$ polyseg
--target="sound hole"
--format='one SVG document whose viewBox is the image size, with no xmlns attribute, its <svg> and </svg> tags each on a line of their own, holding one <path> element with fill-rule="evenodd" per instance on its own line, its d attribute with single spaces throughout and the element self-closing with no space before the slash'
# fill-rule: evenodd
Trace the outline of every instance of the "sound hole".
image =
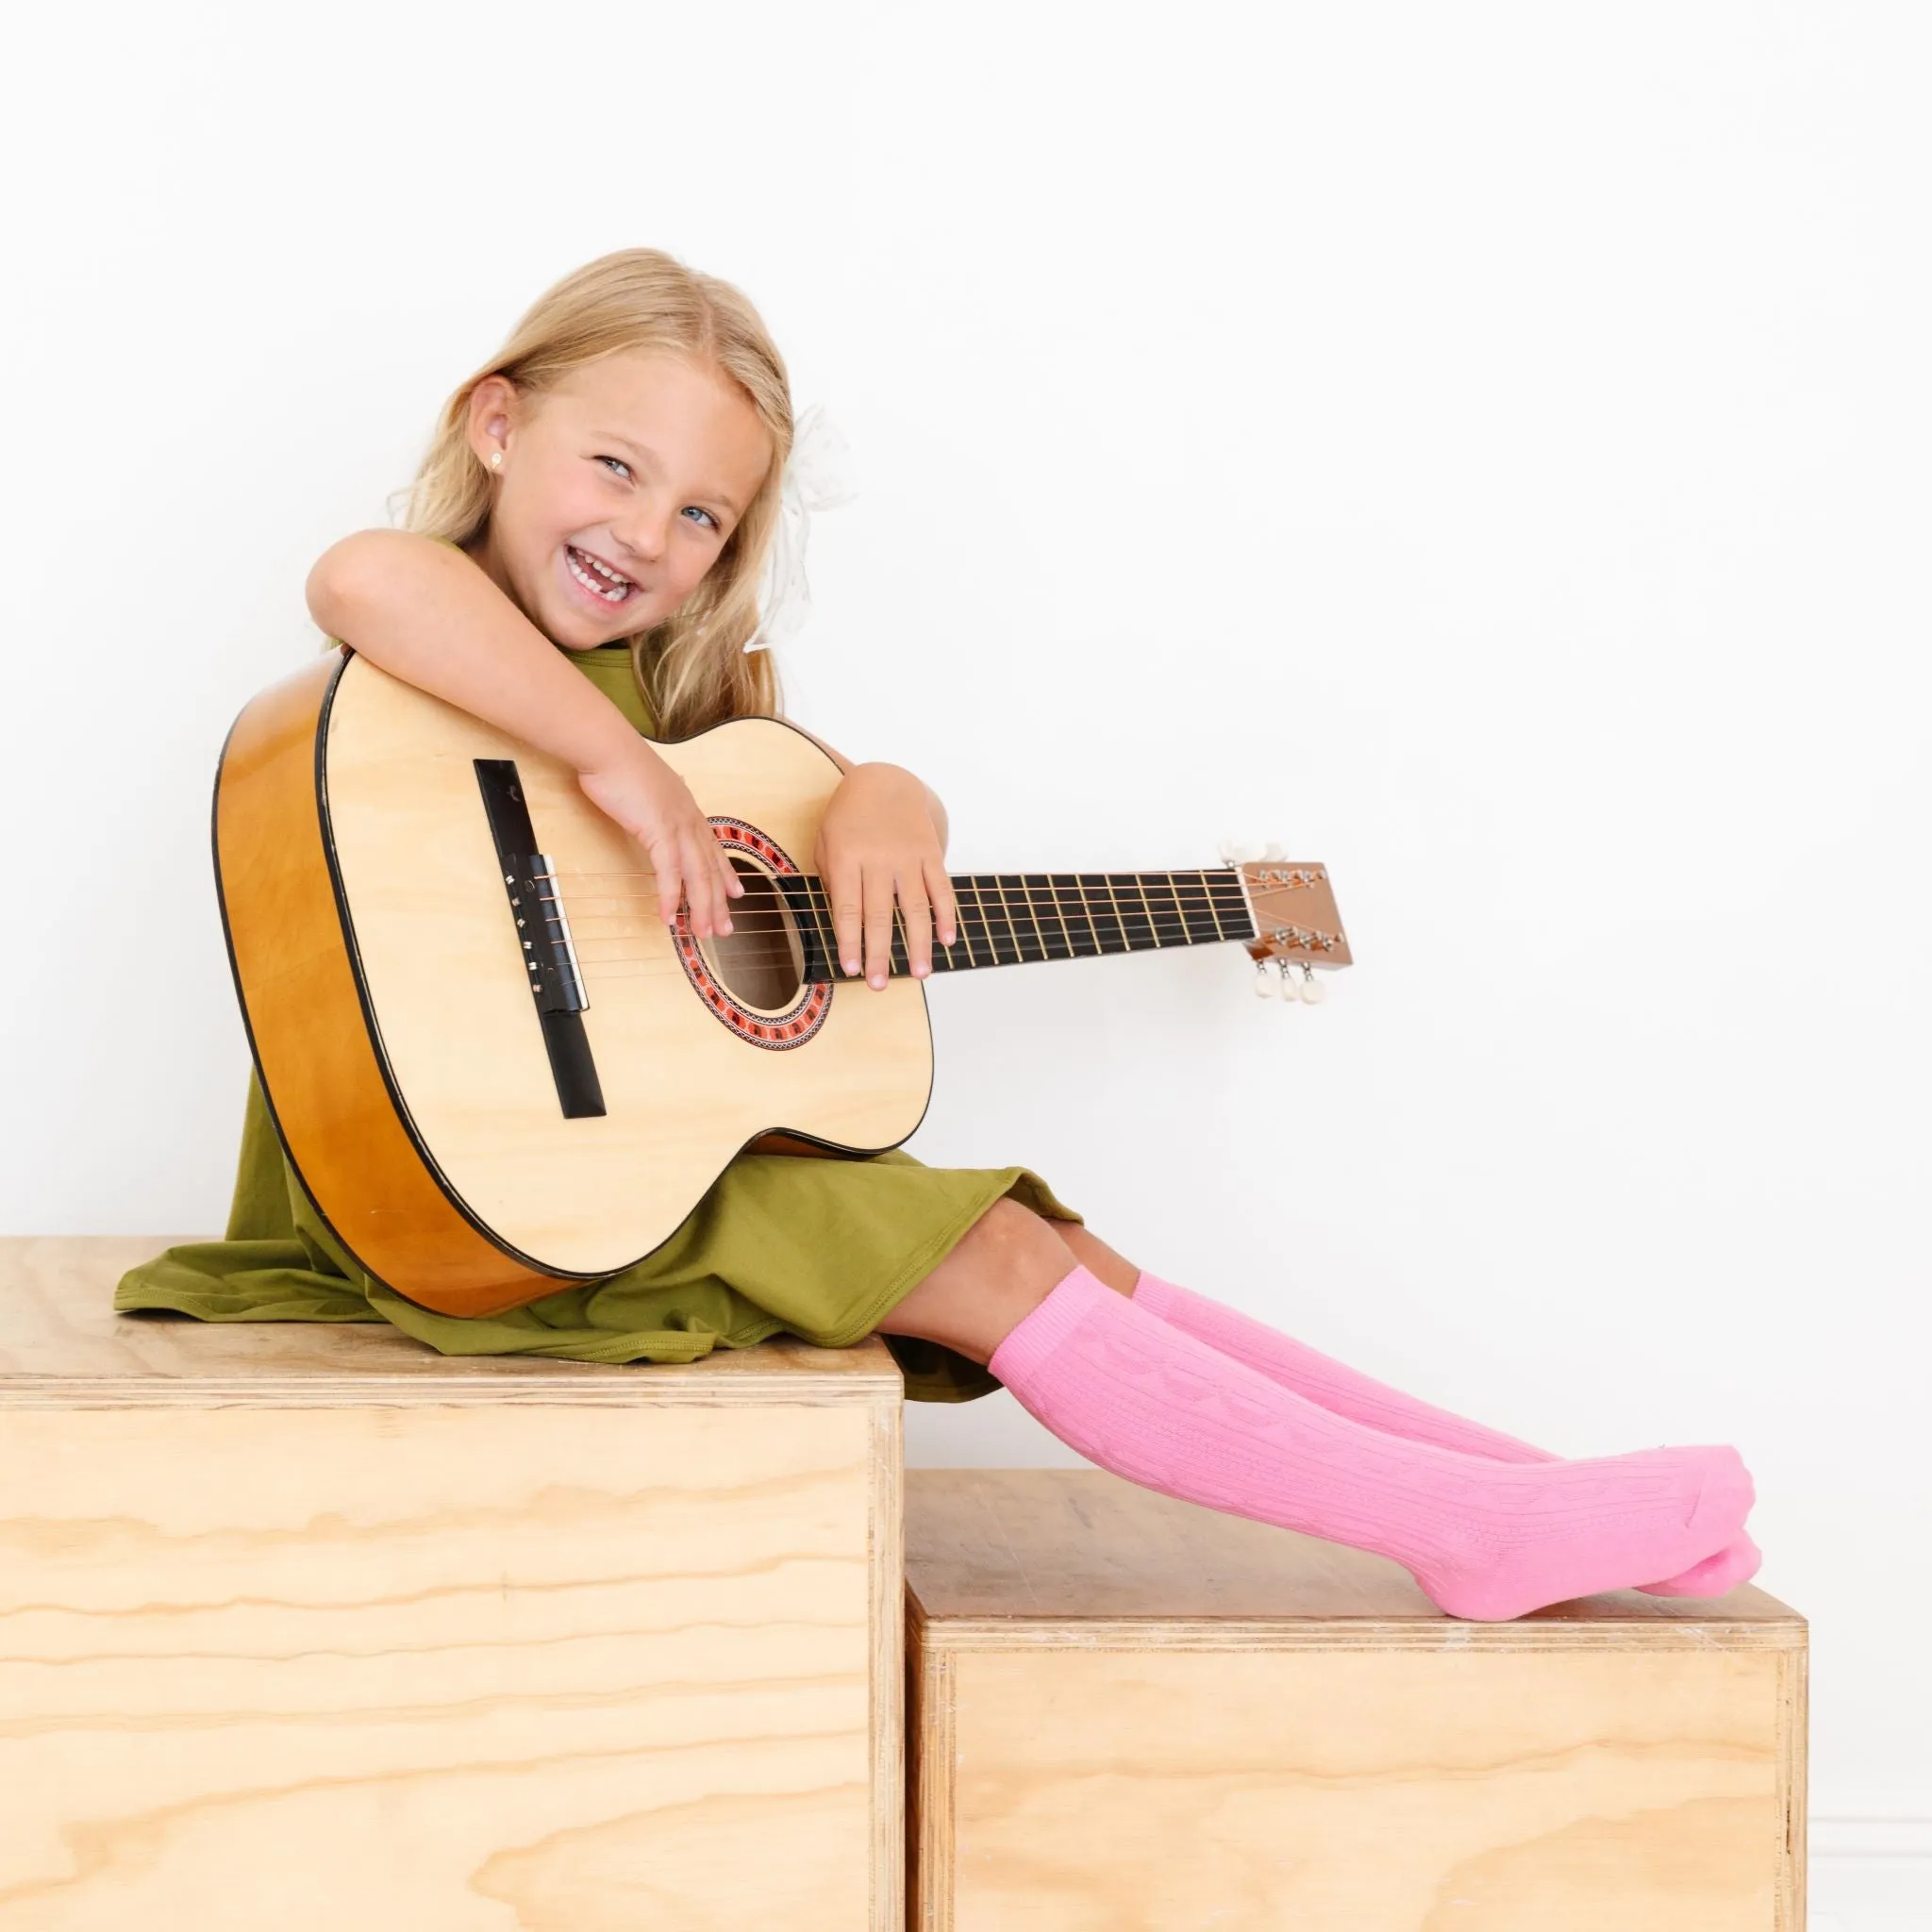
<svg viewBox="0 0 1932 1932">
<path fill-rule="evenodd" d="M 793 1005 L 803 984 L 804 950 L 791 909 L 772 878 L 742 855 L 727 855 L 744 888 L 743 897 L 728 902 L 733 932 L 698 941 L 700 951 L 718 980 L 742 1004 L 760 1012 L 780 1012 Z"/>
</svg>

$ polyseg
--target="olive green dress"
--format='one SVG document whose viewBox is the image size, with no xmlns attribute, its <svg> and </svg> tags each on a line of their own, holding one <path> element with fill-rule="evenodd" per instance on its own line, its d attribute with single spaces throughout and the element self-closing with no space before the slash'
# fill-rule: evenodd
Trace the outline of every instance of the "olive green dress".
<svg viewBox="0 0 1932 1932">
<path fill-rule="evenodd" d="M 216 1321 L 389 1322 L 445 1355 L 525 1354 L 603 1362 L 690 1362 L 720 1345 L 743 1348 L 783 1329 L 822 1346 L 845 1347 L 865 1337 L 945 1255 L 994 1201 L 1010 1194 L 1043 1216 L 1080 1220 L 1024 1167 L 963 1170 L 930 1168 L 899 1150 L 858 1160 L 742 1154 L 733 1159 L 670 1239 L 638 1265 L 596 1283 L 570 1286 L 521 1308 L 492 1317 L 457 1318 L 426 1310 L 374 1279 L 335 1241 L 285 1157 L 254 1074 L 250 1076 L 234 1197 L 224 1240 L 174 1246 L 125 1274 L 114 1297 L 119 1311 L 166 1310 Z M 936 1341 L 893 1335 L 883 1338 L 903 1370 L 910 1400 L 968 1401 L 1002 1386 L 984 1367 Z M 641 733 L 652 723 L 632 676 L 626 645 L 567 654 Z"/>
</svg>

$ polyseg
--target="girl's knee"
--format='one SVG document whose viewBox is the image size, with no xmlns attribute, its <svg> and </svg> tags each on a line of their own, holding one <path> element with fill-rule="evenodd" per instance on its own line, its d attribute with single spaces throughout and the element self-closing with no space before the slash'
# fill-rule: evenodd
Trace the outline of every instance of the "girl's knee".
<svg viewBox="0 0 1932 1932">
<path fill-rule="evenodd" d="M 954 1255 L 968 1251 L 961 1258 L 996 1270 L 1003 1274 L 1037 1274 L 1042 1267 L 1055 1269 L 1055 1281 L 1073 1265 L 1071 1254 L 1055 1231 L 1053 1223 L 1007 1195 L 993 1202 L 955 1246 Z"/>
<path fill-rule="evenodd" d="M 1007 1197 L 993 1203 L 930 1273 L 878 1324 L 888 1332 L 911 1334 L 938 1341 L 984 1364 L 1008 1332 L 1041 1302 L 1074 1264 L 1076 1259 L 1054 1231 L 1054 1224 Z"/>
</svg>

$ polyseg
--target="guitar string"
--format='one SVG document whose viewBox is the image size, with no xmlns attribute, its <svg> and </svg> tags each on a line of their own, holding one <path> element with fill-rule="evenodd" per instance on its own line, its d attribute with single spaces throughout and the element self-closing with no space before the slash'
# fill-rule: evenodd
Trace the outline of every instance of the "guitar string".
<svg viewBox="0 0 1932 1932">
<path fill-rule="evenodd" d="M 934 972 L 1015 963 L 1042 963 L 1073 958 L 1120 957 L 1134 953 L 1246 941 L 1255 934 L 1210 935 L 1176 933 L 1156 934 L 1154 944 L 1106 946 L 1095 952 L 1080 952 L 1070 935 L 1065 937 L 1076 949 L 1068 953 L 1051 948 L 1046 936 L 1039 936 L 1040 952 L 1028 955 L 1016 939 L 998 938 L 1012 950 L 1002 954 L 991 935 L 975 935 L 976 946 L 970 952 L 963 937 L 949 949 L 935 938 L 931 942 Z M 591 936 L 578 943 L 579 967 L 588 972 L 608 966 L 638 964 L 650 970 L 683 971 L 675 958 L 663 951 L 642 954 L 589 952 L 590 945 L 622 946 L 658 929 L 654 927 L 635 933 Z M 789 928 L 763 928 L 753 943 L 734 945 L 730 956 L 733 964 L 753 967 L 781 964 L 796 967 L 801 947 L 794 946 Z M 895 920 L 892 938 L 892 971 L 900 972 L 896 956 L 904 956 L 909 972 L 910 951 L 904 926 Z M 728 943 L 741 938 L 741 927 L 724 937 Z M 823 955 L 828 961 L 833 948 L 822 946 Z"/>
<path fill-rule="evenodd" d="M 1252 940 L 1254 933 L 1211 934 L 1170 927 L 1151 933 L 1153 943 L 1108 945 L 1095 934 L 1091 940 L 1100 950 L 1080 952 L 1080 941 L 1069 932 L 1060 938 L 1075 950 L 1065 952 L 1053 948 L 1048 932 L 1032 935 L 1040 952 L 1029 956 L 1019 934 L 974 932 L 970 948 L 963 933 L 949 949 L 934 934 L 930 941 L 935 972 L 986 964 L 1041 963 L 1055 958 L 1105 957 Z M 611 933 L 576 933 L 576 954 L 582 968 L 638 963 L 682 971 L 669 950 L 670 930 L 652 923 Z M 796 963 L 803 947 L 793 941 L 798 929 L 782 920 L 754 926 L 735 921 L 733 934 L 722 936 L 735 963 L 750 967 Z M 592 947 L 623 947 L 662 932 L 667 949 L 647 954 L 591 951 Z M 894 914 L 891 950 L 905 955 L 909 968 L 910 943 L 901 914 Z M 836 948 L 825 942 L 834 936 L 822 931 L 815 935 L 827 959 Z"/>
<path fill-rule="evenodd" d="M 1039 927 L 1043 919 L 1083 917 L 1097 929 L 1096 913 L 1110 923 L 1136 926 L 1161 922 L 1211 920 L 1219 932 L 1223 915 L 1247 917 L 1247 903 L 1209 892 L 1174 891 L 1158 893 L 1137 908 L 1110 892 L 1107 898 L 1058 894 L 1045 907 L 1036 901 L 1038 888 L 996 894 L 979 887 L 955 892 L 956 908 L 1016 926 L 1024 922 Z M 659 893 L 648 890 L 628 893 L 566 891 L 566 912 L 574 924 L 581 920 L 614 920 L 628 916 L 622 912 L 595 912 L 587 908 L 600 904 L 641 908 L 660 903 Z M 806 886 L 807 905 L 816 917 L 837 919 L 823 886 Z M 543 875 L 568 887 L 572 874 Z M 927 900 L 930 916 L 937 918 L 937 905 Z M 895 912 L 904 916 L 904 901 L 895 901 Z"/>
<path fill-rule="evenodd" d="M 955 908 L 1005 920 L 1019 919 L 1033 922 L 1070 915 L 1133 921 L 1228 916 L 1247 914 L 1247 903 L 1224 892 L 1158 890 L 1137 907 L 1131 893 L 1124 903 L 1118 893 L 1057 892 L 1047 904 L 1038 903 L 1042 888 L 998 890 L 974 887 L 962 890 L 954 888 Z M 660 893 L 648 889 L 628 892 L 566 891 L 563 895 L 570 919 L 622 916 L 579 910 L 596 904 L 642 907 L 659 904 Z M 823 886 L 807 886 L 807 899 L 814 910 L 831 916 L 834 908 Z M 553 881 L 569 888 L 572 874 L 556 875 Z M 726 899 L 726 909 L 744 901 Z M 936 909 L 938 903 L 929 897 L 925 903 Z"/>
<path fill-rule="evenodd" d="M 1137 933 L 1144 926 L 1158 930 L 1178 921 L 1185 930 L 1210 921 L 1219 940 L 1223 917 L 1249 921 L 1246 902 L 1193 892 L 1168 892 L 1141 900 L 1141 908 L 1121 903 L 1116 893 L 1104 898 L 1058 896 L 1044 908 L 1026 891 L 992 895 L 979 888 L 955 893 L 955 906 L 960 914 L 977 914 L 985 931 L 996 935 L 1000 924 L 1019 931 L 1029 924 L 1044 940 L 1054 919 L 1083 918 L 1096 941 L 1103 923 Z M 616 892 L 565 892 L 571 923 L 614 922 L 631 917 L 627 912 L 593 912 L 591 907 L 656 907 L 658 893 L 643 891 L 630 894 Z M 807 888 L 805 904 L 816 922 L 838 922 L 831 899 L 820 889 Z M 937 924 L 940 909 L 927 899 L 927 918 Z M 907 906 L 894 901 L 894 919 L 907 917 Z M 726 913 L 735 928 L 741 924 L 726 899 Z M 552 882 L 569 886 L 571 874 L 565 874 Z M 760 916 L 747 910 L 746 921 Z"/>
<path fill-rule="evenodd" d="M 1101 905 L 1097 899 L 1078 905 L 1059 896 L 1042 924 L 1041 910 L 1030 902 L 1017 908 L 1013 901 L 1026 892 L 993 895 L 982 888 L 969 888 L 960 897 L 959 910 L 982 915 L 977 932 L 960 931 L 949 949 L 931 932 L 932 971 L 951 971 L 989 964 L 1035 963 L 1253 939 L 1254 930 L 1230 934 L 1222 929 L 1222 915 L 1246 914 L 1246 908 L 1224 894 L 1162 891 L 1160 907 L 1127 911 L 1111 892 L 1104 909 L 1119 942 L 1110 948 L 1091 912 Z M 586 969 L 636 965 L 645 973 L 683 970 L 675 957 L 589 952 L 591 945 L 620 946 L 670 927 L 658 922 L 637 923 L 625 914 L 585 910 L 592 903 L 656 904 L 658 894 L 646 891 L 634 895 L 570 893 L 573 929 L 593 923 L 620 926 L 619 931 L 582 933 L 578 962 Z M 798 964 L 795 916 L 777 910 L 735 917 L 729 941 L 738 962 L 750 967 Z M 836 932 L 824 929 L 832 911 L 821 883 L 810 875 L 790 874 L 804 881 L 816 941 L 826 956 L 836 951 Z M 894 948 L 904 947 L 909 975 L 911 949 L 903 907 L 893 906 Z M 1064 917 L 1086 913 L 1091 952 L 1082 952 Z M 564 885 L 580 876 L 655 876 L 641 872 L 618 874 L 568 872 L 547 877 Z M 1051 918 L 1059 914 L 1066 953 L 1051 945 Z M 1202 898 L 1215 931 L 1196 930 L 1188 920 L 1202 921 Z M 1028 958 L 1024 930 L 1030 923 L 1039 955 Z M 984 963 L 974 956 L 977 950 L 993 955 Z M 1002 942 L 1015 956 L 1002 958 Z"/>
<path fill-rule="evenodd" d="M 1054 893 L 1054 907 L 1107 906 L 1118 900 L 1120 892 L 1106 889 L 1076 889 L 1017 885 L 1005 888 L 954 885 L 954 897 L 988 906 L 1024 903 L 1027 894 Z M 1162 908 L 1169 905 L 1233 905 L 1241 903 L 1228 889 L 1152 887 Z M 627 891 L 596 890 L 570 894 L 571 906 L 581 900 L 604 900 L 615 902 L 654 901 L 659 896 L 655 888 L 640 888 Z M 824 899 L 829 889 L 815 881 L 804 885 L 807 891 Z M 541 874 L 569 887 L 574 878 L 594 874 Z M 1131 895 L 1148 889 L 1138 886 L 1121 889 Z M 772 875 L 783 883 L 800 875 Z"/>
<path fill-rule="evenodd" d="M 1138 890 L 1141 881 L 1186 880 L 1186 891 L 1236 890 L 1236 874 L 1181 868 L 1169 871 L 1155 869 L 1136 874 L 1076 872 L 1058 869 L 1051 873 L 1007 874 L 982 869 L 945 874 L 950 880 L 993 879 L 1016 888 L 1027 878 L 1047 882 L 1064 880 L 1074 886 L 1098 885 Z M 572 867 L 560 875 L 577 878 L 632 878 L 653 880 L 658 876 L 655 867 L 607 869 Z M 757 875 L 824 888 L 824 874 L 803 873 L 773 874 Z M 1263 891 L 1274 887 L 1275 881 L 1255 881 Z M 741 878 L 754 875 L 739 872 Z"/>
<path fill-rule="evenodd" d="M 938 940 L 936 908 L 929 911 L 932 971 L 1097 957 L 1254 938 L 1254 929 L 1230 934 L 1222 929 L 1223 915 L 1247 923 L 1248 905 L 1235 896 L 1237 872 L 1228 868 L 1191 870 L 1195 884 L 1183 885 L 1180 874 L 1034 874 L 1044 883 L 1029 886 L 1024 874 L 951 874 L 958 911 L 980 915 L 977 932 L 959 931 L 951 949 Z M 566 891 L 573 930 L 591 923 L 619 926 L 617 931 L 582 933 L 578 966 L 599 977 L 636 976 L 684 971 L 675 954 L 592 953 L 590 946 L 620 946 L 672 928 L 660 920 L 636 921 L 626 912 L 591 912 L 592 904 L 643 907 L 658 903 L 659 893 L 647 887 L 626 891 Z M 774 908 L 733 918 L 733 933 L 717 937 L 731 943 L 736 964 L 798 967 L 797 914 Z M 782 874 L 803 886 L 815 938 L 825 956 L 838 951 L 835 915 L 821 875 Z M 911 977 L 911 946 L 903 906 L 894 904 L 888 974 Z M 587 878 L 656 879 L 655 869 L 578 869 L 542 875 L 562 888 Z M 1084 917 L 1094 952 L 1082 953 L 1066 919 Z M 1051 946 L 1052 921 L 1058 916 L 1068 952 Z M 1028 924 L 1040 954 L 1029 958 L 1024 940 Z M 1215 925 L 1212 934 L 1189 925 L 1206 917 Z M 902 948 L 907 961 L 902 974 L 891 954 Z M 1105 938 L 1096 912 L 1114 927 Z M 1041 908 L 1034 896 L 1044 891 L 1052 902 Z M 605 970 L 636 967 L 633 974 Z M 975 949 L 993 956 L 982 963 Z M 1002 958 L 1002 941 L 1014 957 Z"/>
<path fill-rule="evenodd" d="M 978 894 L 1041 892 L 1098 898 L 1099 894 L 1153 891 L 1161 895 L 1197 899 L 1233 898 L 1239 891 L 1231 875 L 1224 880 L 1202 874 L 946 874 L 955 891 Z M 655 869 L 604 871 L 574 869 L 540 876 L 569 882 L 577 879 L 622 878 L 657 879 Z M 822 875 L 798 874 L 758 874 L 780 884 L 794 883 L 821 894 L 828 890 Z M 630 890 L 650 897 L 657 896 L 654 885 Z M 1291 888 L 1263 885 L 1258 889 L 1266 892 Z M 974 883 L 983 878 L 997 882 L 990 886 Z M 606 892 L 602 896 L 624 896 L 624 892 Z"/>
<path fill-rule="evenodd" d="M 681 976 L 685 969 L 674 955 L 618 955 L 579 957 L 578 970 L 587 981 L 603 978 L 667 975 Z M 1049 963 L 1069 959 L 1124 956 L 1174 947 L 1124 949 L 1114 955 L 1047 952 L 1031 956 L 966 958 L 950 957 L 945 948 L 936 948 L 931 964 L 931 976 L 960 971 L 1018 964 Z M 888 975 L 893 978 L 916 977 L 902 948 L 895 947 L 889 961 Z M 775 961 L 796 973 L 800 970 L 794 952 L 788 946 L 775 955 Z M 863 974 L 846 974 L 841 970 L 826 973 L 824 983 L 836 985 L 861 978 Z M 741 954 L 731 963 L 736 967 L 755 964 Z M 1203 939 L 1191 944 L 1213 944 L 1217 941 Z M 802 975 L 796 983 L 801 987 L 808 983 Z M 1323 964 L 1318 957 L 1308 963 Z M 775 963 L 771 958 L 758 964 Z"/>
<path fill-rule="evenodd" d="M 1145 934 L 1159 943 L 1211 943 L 1226 939 L 1252 939 L 1255 931 L 1224 933 L 1218 913 L 1237 910 L 1227 906 L 1208 913 L 1164 908 L 1151 912 L 1128 912 L 1114 922 L 1120 928 L 1118 952 L 1156 949 L 1132 943 Z M 570 925 L 583 944 L 616 944 L 670 928 L 667 924 L 622 913 L 590 911 L 579 907 L 570 912 Z M 960 931 L 953 943 L 956 948 L 978 940 L 992 951 L 1003 939 L 1022 949 L 1027 929 L 1048 958 L 1054 931 L 1030 909 L 1016 915 L 1011 908 L 994 908 L 1000 924 L 984 920 L 973 932 Z M 739 951 L 750 951 L 748 941 L 770 946 L 767 935 L 790 935 L 799 928 L 796 914 L 750 911 L 732 917 L 733 933 L 715 937 L 740 941 Z M 836 929 L 826 930 L 829 906 L 812 905 L 809 909 L 820 943 L 837 940 Z M 1098 923 L 1089 919 L 1087 939 L 1105 952 L 1110 949 Z M 892 915 L 894 934 L 906 938 L 906 908 L 895 905 Z M 1079 943 L 1074 931 L 1062 923 L 1061 939 L 1071 946 Z M 932 944 L 939 945 L 936 914 L 930 914 Z M 595 925 L 616 925 L 616 931 L 589 930 Z M 963 909 L 984 913 L 990 909 L 982 905 Z M 1213 917 L 1214 931 L 1206 930 L 1206 917 Z"/>
</svg>

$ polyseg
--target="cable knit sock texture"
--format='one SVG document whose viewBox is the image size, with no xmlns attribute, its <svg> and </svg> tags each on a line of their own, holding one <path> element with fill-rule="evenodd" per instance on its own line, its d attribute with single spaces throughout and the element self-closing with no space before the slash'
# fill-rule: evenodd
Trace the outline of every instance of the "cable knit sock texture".
<svg viewBox="0 0 1932 1932">
<path fill-rule="evenodd" d="M 1648 1450 L 1619 1457 L 1507 1465 L 1407 1441 L 1339 1417 L 1141 1307 L 1077 1265 L 1002 1340 L 988 1367 L 1047 1428 L 1097 1464 L 1157 1491 L 1381 1554 L 1403 1564 L 1440 1608 L 1458 1617 L 1500 1622 L 1548 1605 L 1671 1573 L 1712 1555 L 1739 1531 L 1754 1498 L 1750 1479 L 1734 1450 L 1716 1446 Z"/>
<path fill-rule="evenodd" d="M 1141 1270 L 1133 1298 L 1139 1306 L 1332 1412 L 1373 1428 L 1447 1450 L 1503 1462 L 1553 1462 L 1562 1458 L 1396 1391 L 1227 1306 Z M 1726 1548 L 1679 1575 L 1637 1587 L 1663 1596 L 1717 1596 L 1747 1581 L 1759 1568 L 1760 1554 L 1749 1536 L 1740 1534 Z"/>
</svg>

